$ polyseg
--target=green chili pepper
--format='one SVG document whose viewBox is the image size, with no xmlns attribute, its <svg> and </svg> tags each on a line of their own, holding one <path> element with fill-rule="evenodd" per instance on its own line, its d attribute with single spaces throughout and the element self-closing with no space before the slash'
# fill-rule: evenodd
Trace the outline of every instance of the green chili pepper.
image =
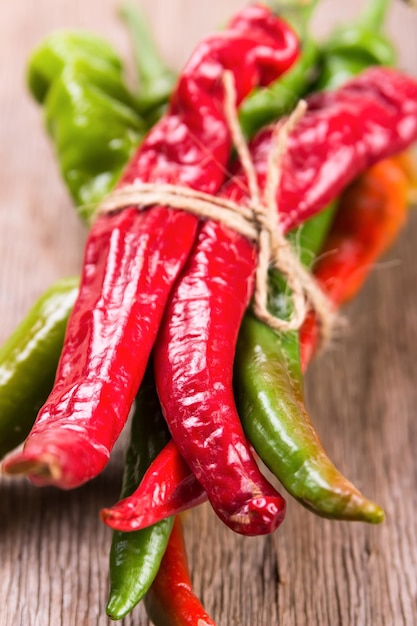
<svg viewBox="0 0 417 626">
<path fill-rule="evenodd" d="M 383 520 L 383 512 L 379 506 L 368 500 L 337 470 L 326 454 L 314 429 L 304 405 L 303 388 L 303 378 L 300 362 L 298 332 L 276 333 L 248 313 L 244 319 L 240 331 L 235 360 L 236 401 L 245 432 L 261 459 L 284 486 L 288 492 L 305 506 L 320 515 L 334 519 L 357 520 L 377 523 Z M 326 237 L 334 212 L 334 205 L 306 223 L 302 231 L 294 236 L 303 262 L 309 265 Z M 274 271 L 270 276 L 271 297 L 268 305 L 272 313 L 287 320 L 291 312 L 291 302 L 286 295 L 286 287 L 283 278 Z"/>
<path fill-rule="evenodd" d="M 382 509 L 367 499 L 348 481 L 342 476 L 328 458 L 317 436 L 304 407 L 301 369 L 296 367 L 296 358 L 288 362 L 289 345 L 294 352 L 298 351 L 297 335 L 293 333 L 285 338 L 285 345 L 274 337 L 267 327 L 254 318 L 246 316 L 241 328 L 236 355 L 236 375 L 239 381 L 239 390 L 236 394 L 237 403 L 246 434 L 263 461 L 291 494 L 305 506 L 319 515 L 335 519 L 354 520 L 378 523 L 382 521 L 384 516 Z"/>
<path fill-rule="evenodd" d="M 336 209 L 336 203 L 332 203 L 326 208 L 309 219 L 293 231 L 288 233 L 287 237 L 297 251 L 300 260 L 305 266 L 310 267 L 314 261 L 318 251 L 322 246 L 326 236 L 330 229 Z M 279 354 L 275 355 L 275 359 L 281 358 L 283 371 L 287 368 L 289 377 L 302 386 L 303 380 L 300 364 L 300 346 L 297 332 L 286 332 L 278 333 L 273 331 L 257 320 L 260 336 L 267 336 L 261 328 L 267 328 L 271 351 L 275 347 L 280 346 Z M 291 302 L 288 296 L 288 290 L 285 281 L 277 270 L 270 270 L 268 280 L 268 308 L 275 315 L 287 320 L 291 313 L 290 307 Z M 250 328 L 254 328 L 252 321 L 256 319 L 249 312 L 246 316 L 250 320 L 244 323 Z M 288 395 L 289 406 L 294 406 L 294 398 Z M 304 412 L 300 412 L 299 419 L 304 420 Z M 284 399 L 280 400 L 279 407 L 283 403 Z M 242 332 L 246 326 L 242 325 Z M 247 356 L 242 359 L 246 362 Z M 247 367 L 244 362 L 243 367 Z"/>
<path fill-rule="evenodd" d="M 0 349 L 0 458 L 20 444 L 27 436 L 35 420 L 38 411 L 47 397 L 52 387 L 64 337 L 67 321 L 78 292 L 78 279 L 71 278 L 60 281 L 52 287 L 40 298 L 14 332 Z"/>
<path fill-rule="evenodd" d="M 41 104 L 43 103 L 52 83 L 61 72 L 75 61 L 82 59 L 90 63 L 97 64 L 106 69 L 110 77 L 119 77 L 122 71 L 122 64 L 120 58 L 110 45 L 104 40 L 92 33 L 83 31 L 58 31 L 48 36 L 43 42 L 32 54 L 28 64 L 27 80 L 29 88 L 34 98 Z"/>
<path fill-rule="evenodd" d="M 248 314 L 242 323 L 236 355 L 236 393 L 239 412 L 246 434 L 261 458 L 292 495 L 306 506 L 320 515 L 343 519 L 354 519 L 377 523 L 382 521 L 384 513 L 379 506 L 367 500 L 338 472 L 325 453 L 315 432 L 304 406 L 303 395 L 302 374 L 299 356 L 299 342 L 297 333 L 275 333 Z M 382 45 L 378 56 L 376 43 L 369 42 L 368 50 L 364 50 L 366 42 L 365 35 L 374 25 L 375 29 L 382 27 L 388 4 L 387 0 L 372 0 L 360 20 L 352 27 L 346 27 L 331 37 L 322 49 L 321 75 L 313 88 L 330 89 L 351 77 L 369 65 L 386 61 L 387 56 Z M 270 309 L 285 319 L 289 314 L 285 282 L 274 272 L 270 277 Z M 306 224 L 312 238 L 313 248 L 317 251 L 326 231 L 326 224 L 314 223 Z M 354 55 L 348 52 L 347 40 L 356 32 L 356 41 L 361 44 Z M 306 255 L 301 244 L 301 258 L 304 263 L 311 261 L 311 252 Z M 374 41 L 379 42 L 382 36 L 375 34 Z M 337 69 L 331 65 L 337 63 L 338 72 L 334 74 Z"/>
<path fill-rule="evenodd" d="M 78 37 L 76 33 L 54 33 L 41 45 L 29 61 L 28 80 L 33 94 L 43 105 L 47 128 L 54 144 L 62 175 L 83 219 L 88 219 L 100 198 L 114 187 L 126 162 L 142 138 L 146 130 L 145 123 L 136 110 L 136 99 L 124 85 L 121 63 L 104 42 L 86 34 Z M 104 57 L 97 56 L 102 50 Z"/>
<path fill-rule="evenodd" d="M 106 613 L 113 619 L 121 619 L 130 612 L 144 596 L 155 578 L 169 539 L 173 524 L 175 518 L 167 518 L 152 526 L 141 530 L 128 533 L 114 531 L 110 555 L 110 589 Z M 149 370 L 146 375 L 136 400 L 136 405 L 132 421 L 130 445 L 127 451 L 121 498 L 127 497 L 135 490 L 150 464 L 170 438 L 156 392 L 153 376 Z"/>
<path fill-rule="evenodd" d="M 310 218 L 294 230 L 288 233 L 288 238 L 296 249 L 298 250 L 298 254 L 301 261 L 305 266 L 310 267 L 323 244 L 325 238 L 330 229 L 334 216 L 336 208 L 336 203 L 331 203 L 329 206 Z"/>
<path fill-rule="evenodd" d="M 330 36 L 321 48 L 318 79 L 314 86 L 314 90 L 334 89 L 353 76 L 357 74 L 370 65 L 393 66 L 396 61 L 396 53 L 389 39 L 381 32 L 391 0 L 371 0 L 358 20 L 353 24 L 337 28 Z"/>
</svg>

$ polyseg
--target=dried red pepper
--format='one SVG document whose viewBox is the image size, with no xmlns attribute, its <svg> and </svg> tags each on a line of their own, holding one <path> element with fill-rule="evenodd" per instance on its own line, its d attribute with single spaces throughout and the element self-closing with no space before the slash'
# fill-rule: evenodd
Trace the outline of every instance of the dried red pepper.
<svg viewBox="0 0 417 626">
<path fill-rule="evenodd" d="M 385 159 L 372 167 L 355 181 L 342 195 L 334 223 L 314 269 L 314 276 L 335 306 L 340 306 L 357 294 L 375 262 L 391 244 L 405 222 L 407 211 L 407 197 L 409 182 L 401 160 Z M 306 369 L 317 348 L 319 337 L 319 330 L 314 313 L 310 312 L 300 330 L 301 366 Z"/>
<path fill-rule="evenodd" d="M 118 213 L 99 217 L 91 229 L 87 242 L 79 296 L 70 319 L 54 388 L 47 402 L 42 409 L 21 453 L 13 455 L 3 466 L 10 473 L 26 473 L 35 484 L 53 484 L 65 489 L 76 487 L 98 474 L 107 463 L 111 449 L 120 433 L 143 375 L 172 284 L 185 262 L 194 241 L 198 219 L 188 213 L 157 206 L 140 213 L 135 206 Z M 221 77 L 226 68 L 234 73 L 237 105 L 257 84 L 266 84 L 275 79 L 291 65 L 298 53 L 297 40 L 291 29 L 265 7 L 251 6 L 241 11 L 221 34 L 206 39 L 198 47 L 182 74 L 170 104 L 169 112 L 149 134 L 129 165 L 120 185 L 136 182 L 175 183 L 215 194 L 223 181 L 230 148 L 230 138 L 223 109 L 224 88 Z"/>
</svg>

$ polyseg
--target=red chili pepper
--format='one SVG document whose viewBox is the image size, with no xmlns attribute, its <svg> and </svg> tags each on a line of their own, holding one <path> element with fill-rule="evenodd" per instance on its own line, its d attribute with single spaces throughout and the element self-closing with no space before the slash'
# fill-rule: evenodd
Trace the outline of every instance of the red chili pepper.
<svg viewBox="0 0 417 626">
<path fill-rule="evenodd" d="M 215 623 L 206 612 L 200 601 L 193 592 L 188 566 L 181 521 L 178 516 L 175 521 L 168 545 L 158 573 L 150 589 L 145 597 L 145 606 L 150 619 L 157 624 L 164 624 L 164 626 L 215 626 Z"/>
<path fill-rule="evenodd" d="M 203 503 L 207 500 L 207 495 L 203 487 L 197 480 L 181 455 L 175 443 L 171 440 L 156 457 L 145 474 L 133 495 L 121 500 L 111 508 L 105 508 L 101 510 L 101 517 L 104 522 L 113 529 L 128 532 L 145 528 L 167 517 L 171 517 Z"/>
<path fill-rule="evenodd" d="M 403 151 L 417 139 L 417 80 L 394 69 L 379 67 L 372 67 L 336 90 L 317 93 L 307 99 L 308 109 L 289 138 L 288 149 L 283 160 L 281 183 L 277 199 L 280 215 L 281 231 L 286 232 L 304 221 L 337 197 L 353 179 L 379 161 Z M 251 145 L 251 153 L 258 176 L 259 185 L 263 190 L 273 132 L 270 127 L 258 133 Z M 245 174 L 240 170 L 223 194 L 241 203 L 247 199 Z"/>
<path fill-rule="evenodd" d="M 389 247 L 405 222 L 407 211 L 407 195 L 409 182 L 400 162 L 394 159 L 385 159 L 371 168 L 355 181 L 342 195 L 334 223 L 314 269 L 314 276 L 336 307 L 346 303 L 360 290 L 374 263 Z M 319 336 L 319 330 L 314 313 L 310 312 L 300 331 L 300 341 L 302 368 L 306 369 L 317 348 Z"/>
<path fill-rule="evenodd" d="M 73 488 L 96 476 L 106 465 L 111 450 L 124 424 L 143 375 L 159 326 L 169 292 L 191 249 L 199 220 L 188 213 L 158 206 L 142 212 L 133 207 L 116 214 L 100 216 L 92 227 L 87 241 L 79 296 L 69 321 L 64 347 L 53 391 L 41 411 L 21 453 L 13 455 L 3 466 L 10 473 L 27 473 L 35 485 L 53 484 L 62 488 Z M 228 68 L 234 73 L 237 105 L 258 84 L 266 84 L 276 78 L 292 64 L 298 53 L 297 36 L 265 7 L 251 6 L 241 11 L 221 34 L 210 37 L 200 44 L 182 74 L 165 118 L 151 131 L 127 168 L 120 185 L 136 182 L 176 183 L 214 194 L 223 182 L 230 149 L 230 135 L 224 116 L 222 73 Z"/>
<path fill-rule="evenodd" d="M 249 535 L 262 534 L 273 531 L 283 519 L 284 502 L 280 505 L 281 512 L 275 508 L 275 492 L 257 469 L 235 408 L 232 381 L 234 352 L 240 322 L 248 303 L 253 285 L 253 268 L 256 262 L 256 248 L 244 237 L 209 219 L 201 228 L 195 250 L 188 263 L 171 299 L 155 348 L 155 377 L 162 408 L 173 438 L 196 478 L 203 486 L 216 513 L 234 531 Z"/>
<path fill-rule="evenodd" d="M 156 519 L 160 520 L 175 515 L 200 504 L 207 500 L 207 496 L 203 488 L 190 470 L 172 439 L 158 455 L 143 477 L 135 493 L 135 497 L 133 501 L 128 497 L 120 501 L 115 507 L 102 509 L 101 514 L 102 520 L 116 530 L 131 531 L 138 530 L 153 525 Z M 140 511 L 136 506 L 136 502 L 140 502 Z"/>
<path fill-rule="evenodd" d="M 194 475 L 204 488 L 218 515 L 235 531 L 247 534 L 270 532 L 277 520 L 262 514 L 262 508 L 251 513 L 251 505 L 260 493 L 268 495 L 268 487 L 252 474 L 253 460 L 241 428 L 234 402 L 232 386 L 232 370 L 238 329 L 252 292 L 256 255 L 255 247 L 241 236 L 217 222 L 207 221 L 201 227 L 197 244 L 171 296 L 155 349 L 155 374 L 162 407 L 174 440 Z M 311 107 L 290 138 L 289 149 L 283 164 L 282 184 L 278 196 L 282 230 L 287 230 L 326 205 L 361 171 L 382 156 L 403 148 L 417 137 L 417 82 L 391 70 L 369 70 L 331 95 L 313 96 Z M 265 173 L 271 141 L 271 130 L 261 133 L 252 146 L 252 155 L 262 188 L 265 183 Z M 127 531 L 140 504 L 134 493 L 117 511 L 117 528 Z M 244 174 L 238 171 L 222 192 L 240 203 L 247 199 Z M 106 522 L 113 526 L 111 513 L 106 511 Z M 267 513 L 267 497 L 261 504 Z M 122 520 L 123 510 L 130 519 Z"/>
</svg>

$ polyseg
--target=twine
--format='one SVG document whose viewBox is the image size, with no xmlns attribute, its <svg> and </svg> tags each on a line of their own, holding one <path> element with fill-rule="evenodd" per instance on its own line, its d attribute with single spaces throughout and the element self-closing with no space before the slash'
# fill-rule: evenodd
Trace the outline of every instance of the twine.
<svg viewBox="0 0 417 626">
<path fill-rule="evenodd" d="M 303 265 L 280 229 L 277 202 L 277 192 L 281 181 L 282 161 L 287 149 L 288 137 L 304 114 L 307 105 L 302 99 L 290 116 L 283 122 L 276 125 L 273 133 L 272 148 L 269 156 L 265 189 L 261 192 L 248 146 L 238 121 L 236 106 L 236 95 L 233 74 L 228 70 L 223 75 L 225 91 L 225 114 L 234 145 L 247 178 L 250 198 L 246 205 L 240 205 L 232 201 L 180 185 L 136 182 L 116 189 L 105 198 L 98 208 L 96 216 L 134 206 L 145 208 L 155 204 L 188 211 L 201 218 L 217 220 L 256 243 L 258 247 L 258 255 L 253 302 L 253 311 L 258 318 L 276 331 L 299 330 L 310 307 L 314 310 L 320 325 L 322 340 L 327 340 L 330 336 L 335 316 L 332 305 L 312 275 Z M 268 294 L 268 272 L 270 267 L 274 267 L 284 275 L 292 292 L 293 310 L 288 320 L 271 315 L 267 308 Z"/>
</svg>

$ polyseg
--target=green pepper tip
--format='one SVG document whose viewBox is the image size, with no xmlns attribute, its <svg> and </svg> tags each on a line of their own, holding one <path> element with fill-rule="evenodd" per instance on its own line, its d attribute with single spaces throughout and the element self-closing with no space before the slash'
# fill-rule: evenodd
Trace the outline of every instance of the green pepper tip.
<svg viewBox="0 0 417 626">
<path fill-rule="evenodd" d="M 382 523 L 385 519 L 385 513 L 383 509 L 377 504 L 371 501 L 364 505 L 362 509 L 363 517 L 362 521 L 374 524 L 378 524 Z"/>
<path fill-rule="evenodd" d="M 319 500 L 300 497 L 294 492 L 291 493 L 299 503 L 309 511 L 323 518 L 333 520 L 353 522 L 362 522 L 375 525 L 380 524 L 385 520 L 385 512 L 378 504 L 365 498 L 360 492 L 355 489 L 356 494 L 352 495 L 347 499 L 342 497 L 336 507 L 333 497 L 326 502 L 325 493 L 319 493 Z"/>
</svg>

